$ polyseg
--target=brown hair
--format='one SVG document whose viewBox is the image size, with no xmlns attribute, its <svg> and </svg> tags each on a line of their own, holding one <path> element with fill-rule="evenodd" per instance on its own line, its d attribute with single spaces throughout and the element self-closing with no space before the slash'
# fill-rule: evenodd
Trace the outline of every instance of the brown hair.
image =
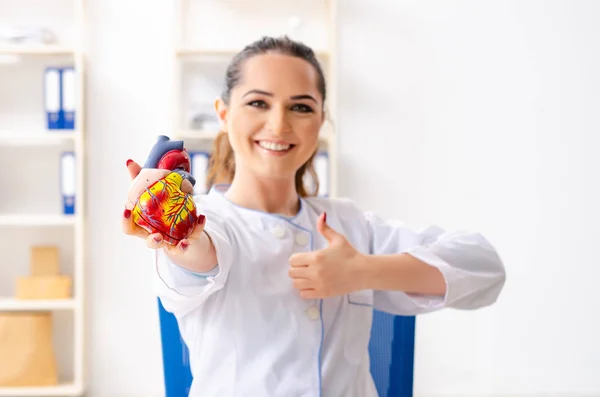
<svg viewBox="0 0 600 397">
<path fill-rule="evenodd" d="M 224 88 L 221 97 L 225 103 L 229 104 L 231 92 L 241 79 L 241 71 L 244 61 L 254 56 L 271 52 L 279 53 L 300 58 L 310 63 L 316 69 L 318 76 L 317 87 L 325 102 L 326 96 L 326 84 L 324 74 L 320 64 L 311 48 L 299 42 L 291 40 L 287 36 L 277 37 L 264 37 L 248 45 L 232 59 L 226 71 Z M 214 184 L 231 183 L 235 173 L 235 163 L 233 150 L 230 144 L 228 134 L 221 131 L 214 140 L 212 152 L 208 167 L 206 185 L 209 190 Z M 297 170 L 295 178 L 296 190 L 301 197 L 317 194 L 319 187 L 319 182 L 312 162 L 316 152 Z M 314 192 L 308 192 L 303 181 L 307 172 L 314 181 L 315 187 Z"/>
</svg>

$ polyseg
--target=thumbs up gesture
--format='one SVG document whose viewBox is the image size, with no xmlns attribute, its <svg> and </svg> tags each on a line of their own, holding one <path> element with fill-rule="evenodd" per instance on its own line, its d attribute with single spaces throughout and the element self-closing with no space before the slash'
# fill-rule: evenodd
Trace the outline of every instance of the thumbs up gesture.
<svg viewBox="0 0 600 397">
<path fill-rule="evenodd" d="M 349 243 L 345 237 L 334 230 L 326 224 L 326 214 L 322 214 L 317 221 L 317 230 L 328 242 L 328 246 L 323 249 L 311 252 L 293 254 L 290 258 L 290 264 L 289 275 L 292 279 L 294 288 L 299 290 L 301 297 L 308 299 L 318 299 L 333 296 L 343 295 L 363 288 L 360 273 L 364 263 L 364 255 L 359 252 Z"/>
</svg>

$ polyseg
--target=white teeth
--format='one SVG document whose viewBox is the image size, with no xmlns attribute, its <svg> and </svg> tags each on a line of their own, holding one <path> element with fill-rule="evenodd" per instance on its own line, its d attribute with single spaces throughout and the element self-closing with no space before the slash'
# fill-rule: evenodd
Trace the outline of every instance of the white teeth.
<svg viewBox="0 0 600 397">
<path fill-rule="evenodd" d="M 284 151 L 289 149 L 291 145 L 287 144 L 282 144 L 265 141 L 259 141 L 258 144 L 262 147 L 269 150 L 276 151 Z"/>
</svg>

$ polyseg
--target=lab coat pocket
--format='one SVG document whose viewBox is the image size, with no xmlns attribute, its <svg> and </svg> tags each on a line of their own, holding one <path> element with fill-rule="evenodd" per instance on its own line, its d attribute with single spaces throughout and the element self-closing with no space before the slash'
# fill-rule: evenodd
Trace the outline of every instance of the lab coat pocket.
<svg viewBox="0 0 600 397">
<path fill-rule="evenodd" d="M 359 364 L 365 359 L 368 354 L 368 346 L 370 338 L 370 334 L 372 318 L 373 294 L 373 290 L 363 290 L 350 293 L 346 297 L 347 301 L 346 310 L 347 310 L 344 353 L 346 358 L 350 363 Z"/>
</svg>

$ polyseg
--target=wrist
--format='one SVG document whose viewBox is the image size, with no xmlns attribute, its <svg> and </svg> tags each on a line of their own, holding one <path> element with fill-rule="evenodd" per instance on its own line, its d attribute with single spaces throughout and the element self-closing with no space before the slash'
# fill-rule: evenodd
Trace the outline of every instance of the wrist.
<svg viewBox="0 0 600 397">
<path fill-rule="evenodd" d="M 373 261 L 373 256 L 368 254 L 357 253 L 355 260 L 355 267 L 354 271 L 355 275 L 355 290 L 373 289 L 372 286 L 373 268 L 371 265 L 372 259 Z"/>
<path fill-rule="evenodd" d="M 164 250 L 168 258 L 175 264 L 191 271 L 200 272 L 204 272 L 214 268 L 216 262 L 216 258 L 213 260 L 209 259 L 217 256 L 215 255 L 211 255 L 210 248 L 213 246 L 207 234 L 202 233 L 200 238 L 191 242 L 187 248 L 182 252 L 177 246 Z"/>
<path fill-rule="evenodd" d="M 380 255 L 368 255 L 363 255 L 358 266 L 359 270 L 360 289 L 380 290 L 393 289 L 401 290 L 404 286 L 405 282 L 410 278 L 410 274 L 407 274 L 407 268 L 406 264 L 410 257 L 406 254 Z"/>
</svg>

